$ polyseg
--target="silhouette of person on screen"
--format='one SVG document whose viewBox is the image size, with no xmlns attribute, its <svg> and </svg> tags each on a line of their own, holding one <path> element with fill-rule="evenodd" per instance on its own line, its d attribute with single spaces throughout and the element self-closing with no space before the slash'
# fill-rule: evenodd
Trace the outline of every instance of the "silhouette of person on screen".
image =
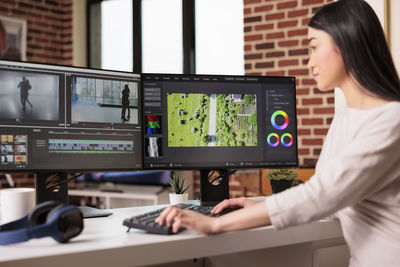
<svg viewBox="0 0 400 267">
<path fill-rule="evenodd" d="M 22 77 L 22 81 L 18 84 L 18 88 L 20 88 L 20 99 L 24 113 L 26 109 L 26 103 L 28 103 L 31 107 L 32 108 L 33 106 L 29 100 L 29 90 L 32 88 L 30 84 L 29 80 L 24 77 Z"/>
<path fill-rule="evenodd" d="M 128 121 L 130 118 L 129 98 L 130 91 L 128 85 L 126 84 L 122 92 L 122 105 L 121 120 L 126 121 Z M 127 118 L 125 118 L 126 110 L 128 111 L 128 115 Z"/>
</svg>

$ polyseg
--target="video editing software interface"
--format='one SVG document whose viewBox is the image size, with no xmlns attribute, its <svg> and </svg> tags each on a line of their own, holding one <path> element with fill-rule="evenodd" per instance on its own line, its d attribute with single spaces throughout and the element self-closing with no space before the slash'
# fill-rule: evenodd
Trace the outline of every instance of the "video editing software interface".
<svg viewBox="0 0 400 267">
<path fill-rule="evenodd" d="M 17 62 L 0 61 L 0 140 L 1 150 L 0 171 L 45 170 L 109 170 L 142 169 L 142 128 L 139 83 L 139 75 L 126 72 L 108 71 Z"/>
<path fill-rule="evenodd" d="M 229 169 L 240 168 L 296 167 L 298 163 L 297 150 L 297 140 L 295 82 L 295 77 L 261 77 L 239 76 L 189 75 L 155 74 L 143 74 L 141 78 L 143 96 L 144 154 L 143 165 L 145 169 L 156 169 L 225 168 Z"/>
</svg>

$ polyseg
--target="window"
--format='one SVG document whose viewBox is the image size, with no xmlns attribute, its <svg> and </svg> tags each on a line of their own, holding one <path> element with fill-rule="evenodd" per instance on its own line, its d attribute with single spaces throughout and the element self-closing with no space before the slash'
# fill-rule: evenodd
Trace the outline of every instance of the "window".
<svg viewBox="0 0 400 267">
<path fill-rule="evenodd" d="M 159 72 L 164 73 L 230 74 L 244 74 L 243 7 L 243 0 L 89 0 L 89 5 L 90 67 L 118 70 L 153 73 Z"/>
<path fill-rule="evenodd" d="M 195 7 L 196 14 L 195 21 L 196 35 L 195 33 L 196 61 L 196 73 L 201 74 L 231 74 L 244 75 L 244 69 L 243 12 L 243 0 L 196 0 Z"/>
<path fill-rule="evenodd" d="M 159 72 L 164 73 L 182 73 L 183 69 L 183 55 L 182 26 L 182 0 L 142 0 L 142 72 L 155 73 Z"/>
</svg>

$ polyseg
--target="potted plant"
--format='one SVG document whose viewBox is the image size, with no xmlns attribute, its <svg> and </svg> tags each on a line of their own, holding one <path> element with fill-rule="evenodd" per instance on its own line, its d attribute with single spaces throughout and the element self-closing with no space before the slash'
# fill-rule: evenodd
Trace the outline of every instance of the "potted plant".
<svg viewBox="0 0 400 267">
<path fill-rule="evenodd" d="M 273 193 L 278 193 L 283 191 L 291 187 L 293 182 L 298 176 L 298 175 L 294 170 L 290 169 L 275 169 L 273 170 L 269 170 L 266 174 L 266 178 L 270 180 L 271 187 Z"/>
<path fill-rule="evenodd" d="M 170 200 L 170 204 L 173 205 L 180 203 L 187 203 L 188 197 L 188 193 L 185 193 L 189 187 L 191 185 L 186 185 L 188 186 L 184 187 L 184 179 L 182 179 L 178 176 L 172 173 L 168 180 L 174 193 L 170 193 L 169 196 Z"/>
</svg>

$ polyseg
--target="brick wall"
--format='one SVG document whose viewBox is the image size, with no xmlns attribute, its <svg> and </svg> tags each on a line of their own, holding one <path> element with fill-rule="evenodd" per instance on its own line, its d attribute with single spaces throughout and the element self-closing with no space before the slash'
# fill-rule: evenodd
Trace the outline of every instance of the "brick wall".
<svg viewBox="0 0 400 267">
<path fill-rule="evenodd" d="M 320 93 L 307 67 L 308 57 L 307 24 L 310 18 L 319 7 L 334 0 L 301 0 L 297 1 L 279 0 L 244 0 L 244 34 L 245 70 L 247 75 L 288 75 L 296 77 L 297 87 L 297 110 L 298 132 L 299 164 L 303 167 L 314 167 L 333 116 L 334 110 L 334 97 L 333 92 L 325 93 Z"/>
<path fill-rule="evenodd" d="M 72 0 L 0 0 L 0 15 L 14 18 L 25 19 L 27 22 L 27 35 L 26 60 L 30 62 L 36 62 L 53 64 L 72 65 Z"/>
<path fill-rule="evenodd" d="M 27 36 L 26 61 L 54 64 L 68 65 L 72 65 L 72 0 L 0 0 L 0 15 L 13 18 L 25 19 L 27 23 Z M 12 174 L 13 177 L 16 182 L 17 186 L 26 187 L 32 187 L 34 184 L 33 179 L 33 175 L 23 174 Z M 0 188 L 4 187 L 8 187 L 7 181 L 0 176 Z"/>
</svg>

